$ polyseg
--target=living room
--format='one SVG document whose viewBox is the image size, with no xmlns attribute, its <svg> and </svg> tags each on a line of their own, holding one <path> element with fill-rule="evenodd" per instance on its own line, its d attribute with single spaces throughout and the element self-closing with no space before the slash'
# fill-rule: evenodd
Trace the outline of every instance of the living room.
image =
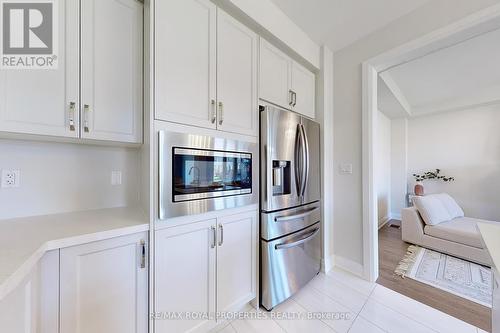
<svg viewBox="0 0 500 333">
<path fill-rule="evenodd" d="M 500 183 L 500 134 L 496 127 L 500 122 L 500 68 L 496 62 L 500 55 L 500 30 L 492 30 L 460 41 L 379 72 L 377 84 L 378 110 L 375 119 L 376 137 L 374 167 L 374 180 L 376 187 L 379 235 L 379 276 L 378 283 L 486 330 L 490 330 L 492 281 L 490 268 L 492 264 L 477 227 L 478 222 L 500 221 L 500 207 L 496 193 Z"/>
</svg>

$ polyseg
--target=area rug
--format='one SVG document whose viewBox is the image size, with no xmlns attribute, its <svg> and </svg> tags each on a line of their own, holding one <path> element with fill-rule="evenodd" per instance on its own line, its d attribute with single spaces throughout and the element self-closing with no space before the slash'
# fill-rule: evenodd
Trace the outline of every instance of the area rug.
<svg viewBox="0 0 500 333">
<path fill-rule="evenodd" d="M 403 278 L 407 277 L 440 289 L 488 307 L 492 308 L 492 273 L 490 268 L 448 255 L 413 245 L 408 248 L 407 253 L 394 272 Z"/>
</svg>

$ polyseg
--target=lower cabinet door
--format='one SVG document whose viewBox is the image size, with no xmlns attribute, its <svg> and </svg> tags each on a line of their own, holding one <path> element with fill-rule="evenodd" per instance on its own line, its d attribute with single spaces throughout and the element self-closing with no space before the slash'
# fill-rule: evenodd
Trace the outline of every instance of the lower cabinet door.
<svg viewBox="0 0 500 333">
<path fill-rule="evenodd" d="M 216 220 L 208 220 L 185 225 L 156 231 L 155 242 L 155 302 L 154 319 L 155 333 L 207 331 L 214 325 L 213 315 L 215 311 L 215 273 L 216 245 L 215 232 Z"/>
<path fill-rule="evenodd" d="M 0 332 L 17 333 L 57 333 L 59 324 L 59 250 L 55 250 L 46 253 L 19 286 L 0 301 Z"/>
<path fill-rule="evenodd" d="M 256 261 L 257 251 L 256 247 L 257 241 L 256 229 L 257 213 L 254 211 L 231 216 L 223 217 L 218 219 L 218 238 L 217 261 L 217 311 L 221 312 L 238 310 L 237 308 L 252 300 L 256 295 Z"/>
<path fill-rule="evenodd" d="M 110 332 L 131 333 L 146 333 L 148 329 L 148 294 L 147 233 L 135 234 L 63 249 L 60 250 L 60 333 L 106 333 Z"/>
</svg>

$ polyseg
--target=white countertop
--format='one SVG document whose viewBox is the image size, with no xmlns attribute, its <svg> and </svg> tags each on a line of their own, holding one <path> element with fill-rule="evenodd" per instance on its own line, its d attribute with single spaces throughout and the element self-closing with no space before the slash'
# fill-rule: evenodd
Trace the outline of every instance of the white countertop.
<svg viewBox="0 0 500 333">
<path fill-rule="evenodd" d="M 494 266 L 498 269 L 500 268 L 500 223 L 484 223 L 478 222 L 477 224 L 482 237 L 485 244 L 493 262 Z"/>
<path fill-rule="evenodd" d="M 84 211 L 4 220 L 0 220 L 0 300 L 16 287 L 38 262 L 45 252 L 52 250 L 135 233 L 149 230 L 149 222 L 146 216 L 140 208 L 125 207 Z"/>
</svg>

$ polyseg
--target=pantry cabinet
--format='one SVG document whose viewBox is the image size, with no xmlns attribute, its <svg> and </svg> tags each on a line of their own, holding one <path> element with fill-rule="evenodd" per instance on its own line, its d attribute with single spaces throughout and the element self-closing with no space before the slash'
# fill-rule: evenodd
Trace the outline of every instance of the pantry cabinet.
<svg viewBox="0 0 500 333">
<path fill-rule="evenodd" d="M 315 83 L 316 79 L 315 74 L 289 57 L 267 41 L 261 38 L 260 43 L 259 89 L 260 99 L 294 111 L 310 118 L 314 119 L 315 115 Z"/>
<path fill-rule="evenodd" d="M 9 294 L 0 301 L 0 330 L 3 332 L 16 333 L 58 333 L 59 323 L 59 250 L 55 250 L 46 253 L 35 266 L 14 291 Z"/>
<path fill-rule="evenodd" d="M 155 52 L 155 96 L 156 100 L 155 119 L 248 135 L 257 136 L 258 129 L 257 84 L 257 62 L 258 38 L 255 33 L 207 0 L 166 0 L 157 3 L 155 13 L 156 17 Z"/>
<path fill-rule="evenodd" d="M 147 233 L 140 233 L 66 248 L 60 250 L 60 333 L 84 333 L 107 332 L 134 333 L 146 333 L 148 329 L 148 286 Z"/>
<path fill-rule="evenodd" d="M 156 231 L 155 268 L 155 313 L 159 316 L 155 322 L 155 333 L 198 331 L 207 331 L 218 322 L 213 313 L 237 310 L 256 297 L 257 261 L 257 210 L 250 211 L 188 224 Z M 166 313 L 181 313 L 186 316 L 195 312 L 199 316 L 195 319 L 186 317 L 167 320 L 161 316 Z"/>
<path fill-rule="evenodd" d="M 57 68 L 45 69 L 0 69 L 0 132 L 102 140 L 132 143 L 142 143 L 142 99 L 143 5 L 137 0 L 88 0 L 80 2 L 76 0 L 58 2 L 57 36 L 58 40 Z"/>
</svg>

